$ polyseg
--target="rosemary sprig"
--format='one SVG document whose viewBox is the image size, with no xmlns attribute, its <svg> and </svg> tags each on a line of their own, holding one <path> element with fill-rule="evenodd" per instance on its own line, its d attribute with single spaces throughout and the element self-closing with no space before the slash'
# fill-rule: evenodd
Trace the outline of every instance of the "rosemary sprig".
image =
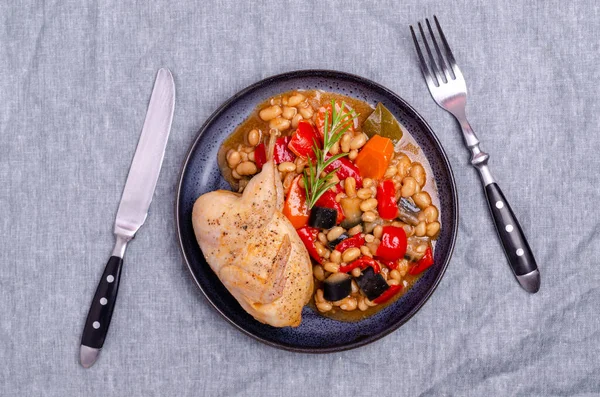
<svg viewBox="0 0 600 397">
<path fill-rule="evenodd" d="M 321 196 L 329 189 L 335 185 L 331 180 L 332 176 L 336 173 L 337 168 L 331 171 L 324 176 L 320 175 L 334 162 L 349 154 L 343 152 L 325 159 L 333 146 L 340 140 L 342 136 L 350 127 L 357 115 L 354 110 L 344 111 L 345 103 L 342 102 L 339 112 L 336 108 L 335 102 L 332 98 L 331 105 L 332 109 L 331 116 L 331 120 L 329 120 L 329 112 L 325 112 L 324 125 L 323 149 L 320 149 L 316 141 L 313 142 L 313 151 L 315 156 L 314 163 L 310 156 L 308 158 L 308 165 L 303 174 L 303 178 L 306 194 L 308 209 L 312 208 Z"/>
</svg>

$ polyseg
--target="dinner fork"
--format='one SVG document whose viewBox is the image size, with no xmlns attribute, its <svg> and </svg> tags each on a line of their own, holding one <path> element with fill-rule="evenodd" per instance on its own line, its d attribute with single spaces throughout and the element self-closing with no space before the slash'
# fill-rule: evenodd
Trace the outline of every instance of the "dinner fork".
<svg viewBox="0 0 600 397">
<path fill-rule="evenodd" d="M 479 171 L 490 210 L 507 259 L 516 278 L 520 284 L 527 292 L 534 293 L 540 289 L 540 275 L 535 259 L 519 223 L 506 199 L 491 173 L 488 166 L 489 154 L 481 150 L 479 140 L 472 129 L 467 119 L 465 111 L 467 98 L 466 82 L 457 64 L 436 16 L 434 20 L 442 46 L 439 45 L 428 18 L 425 22 L 437 59 L 432 50 L 422 24 L 418 22 L 418 27 L 427 58 L 425 58 L 414 29 L 410 26 L 412 36 L 420 64 L 421 70 L 434 101 L 441 107 L 453 115 L 459 123 L 462 130 L 464 141 L 471 153 L 470 163 Z"/>
</svg>

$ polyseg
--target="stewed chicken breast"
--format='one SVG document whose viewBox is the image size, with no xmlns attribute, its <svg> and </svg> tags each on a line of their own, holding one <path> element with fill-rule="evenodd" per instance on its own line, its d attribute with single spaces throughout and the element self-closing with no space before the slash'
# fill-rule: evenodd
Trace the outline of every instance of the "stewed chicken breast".
<svg viewBox="0 0 600 397">
<path fill-rule="evenodd" d="M 193 226 L 198 243 L 208 263 L 229 291 L 246 311 L 259 321 L 277 327 L 300 325 L 302 307 L 308 303 L 313 291 L 313 280 L 311 260 L 307 251 L 291 223 L 282 213 L 284 194 L 278 171 L 273 159 L 276 134 L 272 133 L 268 144 L 267 160 L 262 169 L 248 184 L 242 194 L 221 190 L 210 192 L 199 197 L 195 203 L 192 216 Z"/>
</svg>

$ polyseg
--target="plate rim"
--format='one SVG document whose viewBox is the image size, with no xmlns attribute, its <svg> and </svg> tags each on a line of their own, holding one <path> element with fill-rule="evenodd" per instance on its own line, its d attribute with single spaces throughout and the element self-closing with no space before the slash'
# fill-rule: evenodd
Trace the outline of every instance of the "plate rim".
<svg viewBox="0 0 600 397">
<path fill-rule="evenodd" d="M 431 127 L 415 108 L 397 94 L 384 86 L 367 78 L 350 73 L 328 69 L 300 69 L 269 76 L 254 83 L 237 92 L 220 105 L 206 120 L 199 129 L 185 156 L 178 178 L 175 205 L 175 219 L 177 238 L 181 252 L 187 267 L 194 281 L 210 305 L 215 310 L 232 325 L 246 335 L 265 344 L 280 349 L 299 353 L 322 354 L 345 351 L 361 347 L 381 339 L 395 331 L 407 322 L 425 305 L 437 288 L 443 277 L 452 258 L 458 234 L 459 206 L 457 188 L 453 170 L 448 157 L 439 139 Z M 450 190 L 455 205 L 454 226 L 452 232 L 454 237 L 450 242 L 447 259 L 443 264 L 440 272 L 429 289 L 412 309 L 399 321 L 377 334 L 344 345 L 328 347 L 298 347 L 282 344 L 266 339 L 247 330 L 228 317 L 209 297 L 200 284 L 191 266 L 184 247 L 179 216 L 181 193 L 184 177 L 191 155 L 208 126 L 227 108 L 239 98 L 254 90 L 271 82 L 276 81 L 304 77 L 318 77 L 323 78 L 342 77 L 369 86 L 373 86 L 389 95 L 413 112 L 418 121 L 422 123 L 441 152 L 443 161 L 449 170 Z"/>
</svg>

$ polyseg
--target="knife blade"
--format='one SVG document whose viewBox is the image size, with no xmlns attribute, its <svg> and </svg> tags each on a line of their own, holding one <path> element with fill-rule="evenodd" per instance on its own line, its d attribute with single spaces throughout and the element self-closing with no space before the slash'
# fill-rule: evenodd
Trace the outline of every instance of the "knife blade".
<svg viewBox="0 0 600 397">
<path fill-rule="evenodd" d="M 83 367 L 88 368 L 95 363 L 106 338 L 116 300 L 125 250 L 129 241 L 133 238 L 146 219 L 159 176 L 172 123 L 175 99 L 175 87 L 171 72 L 165 68 L 158 70 L 142 130 L 121 198 L 115 221 L 114 232 L 116 239 L 112 254 L 106 266 L 90 307 L 82 335 L 80 350 L 80 362 Z"/>
</svg>

